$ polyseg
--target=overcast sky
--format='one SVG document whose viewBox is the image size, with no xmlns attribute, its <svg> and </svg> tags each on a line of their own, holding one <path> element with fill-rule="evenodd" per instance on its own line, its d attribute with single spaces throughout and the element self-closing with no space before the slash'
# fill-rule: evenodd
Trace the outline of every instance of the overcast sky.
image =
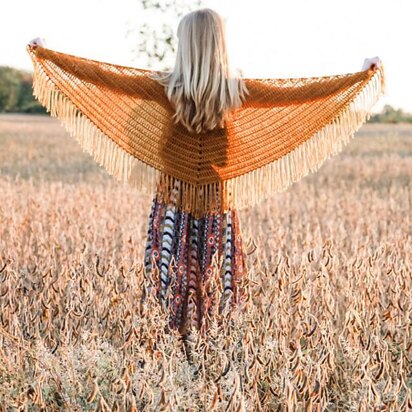
<svg viewBox="0 0 412 412">
<path fill-rule="evenodd" d="M 213 8 L 225 18 L 229 50 L 235 67 L 242 69 L 244 77 L 306 77 L 355 72 L 360 70 L 365 57 L 380 56 L 384 63 L 387 80 L 387 95 L 374 107 L 377 112 L 385 103 L 412 112 L 412 82 L 411 78 L 412 54 L 409 49 L 412 38 L 411 20 L 412 16 L 412 0 L 283 0 L 205 0 L 203 5 Z M 139 0 L 73 0 L 69 1 L 45 0 L 2 0 L 2 21 L 0 27 L 0 65 L 7 65 L 31 70 L 31 62 L 25 50 L 26 43 L 36 36 L 45 37 L 49 48 L 92 59 L 139 67 L 145 65 L 133 53 L 135 38 L 126 35 L 131 28 L 138 35 L 138 28 L 143 22 Z M 176 29 L 178 21 L 170 21 L 171 26 Z"/>
</svg>

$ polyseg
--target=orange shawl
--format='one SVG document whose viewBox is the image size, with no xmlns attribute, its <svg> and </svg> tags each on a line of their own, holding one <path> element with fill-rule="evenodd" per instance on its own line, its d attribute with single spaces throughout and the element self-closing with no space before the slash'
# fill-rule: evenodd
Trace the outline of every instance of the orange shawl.
<svg viewBox="0 0 412 412">
<path fill-rule="evenodd" d="M 327 158 L 339 152 L 369 116 L 371 108 L 382 92 L 384 78 L 382 69 L 333 76 L 287 79 L 244 79 L 249 93 L 243 105 L 234 111 L 224 128 L 201 134 L 190 133 L 180 124 L 174 124 L 172 117 L 174 112 L 162 86 L 151 77 L 152 71 L 118 65 L 77 57 L 38 46 L 34 48 L 27 46 L 34 68 L 33 88 L 35 96 L 51 115 L 58 118 L 86 151 L 111 174 L 120 180 L 139 188 L 158 192 L 166 202 L 177 192 L 176 204 L 198 217 L 205 213 L 254 205 L 274 192 L 281 191 L 310 172 L 318 169 Z"/>
</svg>

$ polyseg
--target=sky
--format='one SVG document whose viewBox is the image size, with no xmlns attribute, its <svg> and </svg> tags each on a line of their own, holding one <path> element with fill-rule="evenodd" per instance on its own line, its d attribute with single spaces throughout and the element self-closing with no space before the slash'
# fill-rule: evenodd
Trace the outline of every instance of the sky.
<svg viewBox="0 0 412 412">
<path fill-rule="evenodd" d="M 234 68 L 241 69 L 244 77 L 268 78 L 307 77 L 349 73 L 361 70 L 364 58 L 379 56 L 384 64 L 386 79 L 386 93 L 374 107 L 375 112 L 380 111 L 386 103 L 412 113 L 412 82 L 411 78 L 412 54 L 409 50 L 412 39 L 412 0 L 204 0 L 203 5 L 214 9 L 225 18 L 228 48 Z M 30 70 L 33 66 L 24 46 L 34 37 L 46 38 L 48 48 L 91 59 L 144 68 L 144 61 L 137 58 L 134 52 L 139 29 L 148 17 L 141 11 L 140 0 L 35 0 L 2 0 L 2 22 L 0 26 L 0 64 Z M 171 20 L 170 25 L 176 30 L 178 22 Z"/>
</svg>

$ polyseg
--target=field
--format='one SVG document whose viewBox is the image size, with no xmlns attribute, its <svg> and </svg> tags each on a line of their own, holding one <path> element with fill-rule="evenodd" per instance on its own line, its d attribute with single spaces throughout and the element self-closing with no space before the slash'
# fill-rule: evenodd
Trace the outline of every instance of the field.
<svg viewBox="0 0 412 412">
<path fill-rule="evenodd" d="M 0 115 L 0 411 L 91 411 L 412 411 L 412 126 L 366 124 L 341 154 L 325 162 L 320 170 L 252 209 L 240 211 L 244 241 L 247 246 L 249 274 L 244 282 L 249 298 L 245 305 L 224 316 L 221 324 L 213 324 L 207 336 L 194 332 L 186 342 L 176 334 L 165 333 L 166 316 L 151 296 L 143 306 L 140 301 L 144 279 L 142 264 L 151 194 L 142 194 L 117 182 L 82 152 L 55 119 L 40 116 Z"/>
</svg>

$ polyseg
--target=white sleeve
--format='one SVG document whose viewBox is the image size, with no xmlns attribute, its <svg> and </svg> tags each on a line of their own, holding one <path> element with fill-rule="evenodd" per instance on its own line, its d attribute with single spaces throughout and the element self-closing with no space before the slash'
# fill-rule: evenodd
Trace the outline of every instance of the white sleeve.
<svg viewBox="0 0 412 412">
<path fill-rule="evenodd" d="M 46 47 L 46 42 L 44 38 L 37 37 L 33 39 L 28 43 L 32 45 L 37 45 L 42 47 Z"/>
</svg>

